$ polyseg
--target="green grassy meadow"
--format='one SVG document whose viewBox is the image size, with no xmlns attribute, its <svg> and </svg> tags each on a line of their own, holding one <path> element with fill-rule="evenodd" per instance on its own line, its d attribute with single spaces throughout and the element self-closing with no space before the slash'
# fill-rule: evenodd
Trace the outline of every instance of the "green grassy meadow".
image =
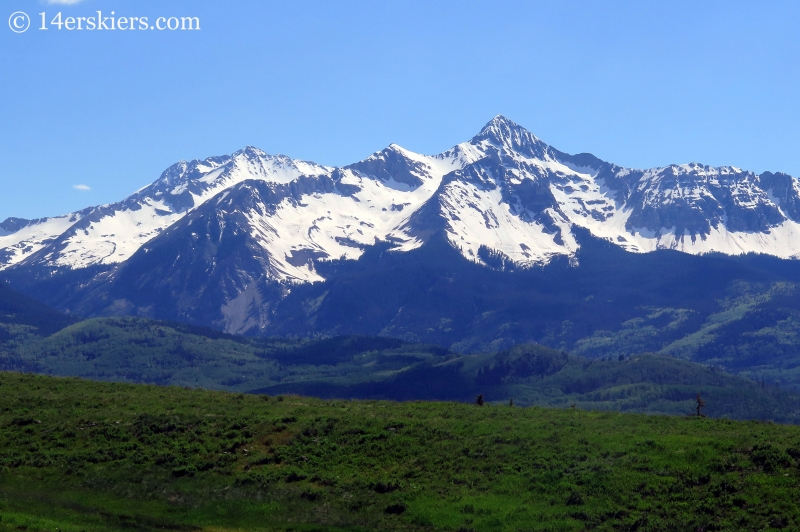
<svg viewBox="0 0 800 532">
<path fill-rule="evenodd" d="M 750 421 L 543 408 L 439 402 L 352 401 L 242 394 L 173 387 L 97 382 L 14 373 L 0 373 L 0 530 L 97 531 L 119 530 L 294 531 L 375 530 L 523 531 L 642 530 L 790 530 L 800 528 L 800 427 Z"/>
</svg>

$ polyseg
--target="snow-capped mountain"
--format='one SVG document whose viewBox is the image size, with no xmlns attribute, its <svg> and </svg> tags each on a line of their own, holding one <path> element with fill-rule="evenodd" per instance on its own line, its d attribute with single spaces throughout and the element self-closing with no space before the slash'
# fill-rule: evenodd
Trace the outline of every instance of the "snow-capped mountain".
<svg viewBox="0 0 800 532">
<path fill-rule="evenodd" d="M 476 137 L 436 156 L 419 155 L 394 145 L 350 166 L 334 168 L 267 154 L 251 146 L 230 156 L 178 163 L 167 169 L 158 180 L 121 202 L 39 220 L 8 219 L 0 225 L 0 267 L 64 267 L 73 269 L 123 263 L 139 252 L 146 253 L 168 229 L 175 233 L 205 217 L 235 218 L 236 231 L 247 238 L 268 279 L 301 282 L 321 280 L 314 261 L 360 257 L 365 247 L 380 241 L 392 241 L 398 252 L 420 247 L 430 235 L 442 230 L 451 244 L 467 258 L 483 264 L 488 253 L 520 268 L 543 264 L 560 255 L 573 257 L 578 249 L 572 226 L 582 227 L 632 253 L 667 248 L 695 254 L 714 251 L 729 254 L 758 252 L 791 259 L 800 255 L 800 187 L 797 180 L 785 174 L 755 174 L 732 167 L 714 168 L 693 163 L 643 170 L 618 167 L 587 154 L 571 155 L 560 152 L 501 115 L 487 124 Z"/>
<path fill-rule="evenodd" d="M 238 183 L 252 179 L 258 179 L 278 183 L 290 182 L 301 176 L 312 176 L 330 173 L 332 169 L 282 156 L 270 156 L 257 149 L 249 147 L 230 156 L 214 157 L 202 161 L 180 162 L 167 169 L 158 180 L 119 203 L 90 208 L 63 216 L 33 220 L 8 219 L 0 227 L 6 231 L 0 232 L 0 268 L 6 268 L 17 264 L 77 268 L 100 264 L 115 264 L 126 260 L 143 245 L 171 225 L 219 193 Z"/>
</svg>

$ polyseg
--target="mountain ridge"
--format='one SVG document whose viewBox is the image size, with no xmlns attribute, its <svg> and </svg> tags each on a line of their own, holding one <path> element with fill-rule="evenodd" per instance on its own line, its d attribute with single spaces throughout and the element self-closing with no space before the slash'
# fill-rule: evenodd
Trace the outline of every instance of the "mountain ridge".
<svg viewBox="0 0 800 532">
<path fill-rule="evenodd" d="M 16 266 L 81 268 L 99 264 L 114 266 L 125 261 L 168 228 L 213 200 L 220 206 L 231 193 L 240 192 L 252 179 L 278 190 L 285 185 L 294 188 L 292 198 L 279 194 L 260 207 L 270 213 L 249 211 L 248 231 L 262 233 L 257 240 L 272 255 L 272 277 L 280 281 L 320 281 L 313 268 L 292 264 L 294 254 L 331 259 L 359 257 L 362 248 L 379 240 L 395 240 L 399 252 L 419 247 L 432 232 L 431 223 L 448 232 L 450 242 L 469 260 L 484 262 L 478 252 L 482 245 L 502 253 L 519 268 L 545 264 L 557 255 L 574 256 L 577 249 L 570 226 L 581 226 L 629 251 L 644 252 L 668 247 L 690 253 L 719 252 L 730 254 L 760 252 L 791 259 L 800 253 L 800 187 L 797 180 L 786 174 L 767 172 L 758 175 L 729 166 L 713 167 L 692 163 L 641 170 L 620 167 L 589 154 L 568 155 L 550 146 L 524 128 L 498 114 L 470 140 L 434 156 L 416 154 L 394 144 L 358 162 L 337 169 L 245 147 L 231 155 L 175 163 L 154 182 L 120 202 L 38 220 L 6 219 L 0 239 L 0 270 Z"/>
</svg>

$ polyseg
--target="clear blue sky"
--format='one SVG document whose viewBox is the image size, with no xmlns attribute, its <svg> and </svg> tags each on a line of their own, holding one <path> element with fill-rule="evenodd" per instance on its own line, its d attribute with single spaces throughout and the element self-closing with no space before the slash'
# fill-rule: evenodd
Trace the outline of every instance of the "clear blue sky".
<svg viewBox="0 0 800 532">
<path fill-rule="evenodd" d="M 121 199 L 154 180 L 174 161 L 231 153 L 247 145 L 329 165 L 352 163 L 394 142 L 417 152 L 436 153 L 471 137 L 496 114 L 505 114 L 563 152 L 590 152 L 623 166 L 645 167 L 694 161 L 715 165 L 729 164 L 756 171 L 778 170 L 800 175 L 800 2 L 660 2 L 564 1 L 539 2 L 401 1 L 216 1 L 84 0 L 67 5 L 35 0 L 3 0 L 0 27 L 0 216 L 44 217 Z M 125 17 L 196 16 L 201 20 L 201 31 L 42 31 L 40 14 L 93 17 L 97 10 Z M 31 29 L 20 35 L 9 30 L 8 16 L 22 10 L 32 17 Z"/>
</svg>

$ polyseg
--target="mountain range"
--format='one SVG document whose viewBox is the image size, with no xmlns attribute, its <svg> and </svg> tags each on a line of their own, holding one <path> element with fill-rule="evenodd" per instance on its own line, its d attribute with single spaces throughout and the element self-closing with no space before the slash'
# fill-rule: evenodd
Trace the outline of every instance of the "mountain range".
<svg viewBox="0 0 800 532">
<path fill-rule="evenodd" d="M 247 147 L 235 154 L 174 164 L 153 183 L 120 202 L 40 220 L 6 219 L 0 226 L 0 273 L 12 286 L 61 310 L 81 316 L 133 315 L 211 326 L 229 333 L 270 336 L 381 335 L 437 344 L 463 351 L 506 349 L 515 343 L 536 342 L 594 357 L 654 351 L 735 367 L 741 360 L 769 356 L 793 364 L 800 324 L 796 284 L 800 278 L 800 248 L 800 188 L 797 179 L 782 173 L 754 173 L 730 166 L 717 168 L 694 163 L 647 169 L 623 168 L 586 153 L 569 156 L 502 116 L 497 116 L 473 138 L 437 155 L 418 155 L 394 144 L 350 166 L 329 167 Z M 755 359 L 744 366 L 760 367 Z"/>
<path fill-rule="evenodd" d="M 472 139 L 434 157 L 413 153 L 394 144 L 351 166 L 336 168 L 295 160 L 248 147 L 232 155 L 178 163 L 167 169 L 158 180 L 118 203 L 39 220 L 6 219 L 0 226 L 0 268 L 23 266 L 83 268 L 94 265 L 116 265 L 158 246 L 168 228 L 172 234 L 216 217 L 221 224 L 259 248 L 256 254 L 268 279 L 295 282 L 310 282 L 322 280 L 313 263 L 318 260 L 353 259 L 378 241 L 391 241 L 394 250 L 405 251 L 422 246 L 435 231 L 444 230 L 450 243 L 468 260 L 488 264 L 482 256 L 490 251 L 520 268 L 546 264 L 557 256 L 574 257 L 579 246 L 571 227 L 582 227 L 630 252 L 646 252 L 658 249 L 675 249 L 694 254 L 714 251 L 733 255 L 754 252 L 795 259 L 800 253 L 800 185 L 787 174 L 766 172 L 759 175 L 730 166 L 716 168 L 694 163 L 641 170 L 619 167 L 588 154 L 570 155 L 558 151 L 508 119 L 498 115 Z"/>
</svg>

